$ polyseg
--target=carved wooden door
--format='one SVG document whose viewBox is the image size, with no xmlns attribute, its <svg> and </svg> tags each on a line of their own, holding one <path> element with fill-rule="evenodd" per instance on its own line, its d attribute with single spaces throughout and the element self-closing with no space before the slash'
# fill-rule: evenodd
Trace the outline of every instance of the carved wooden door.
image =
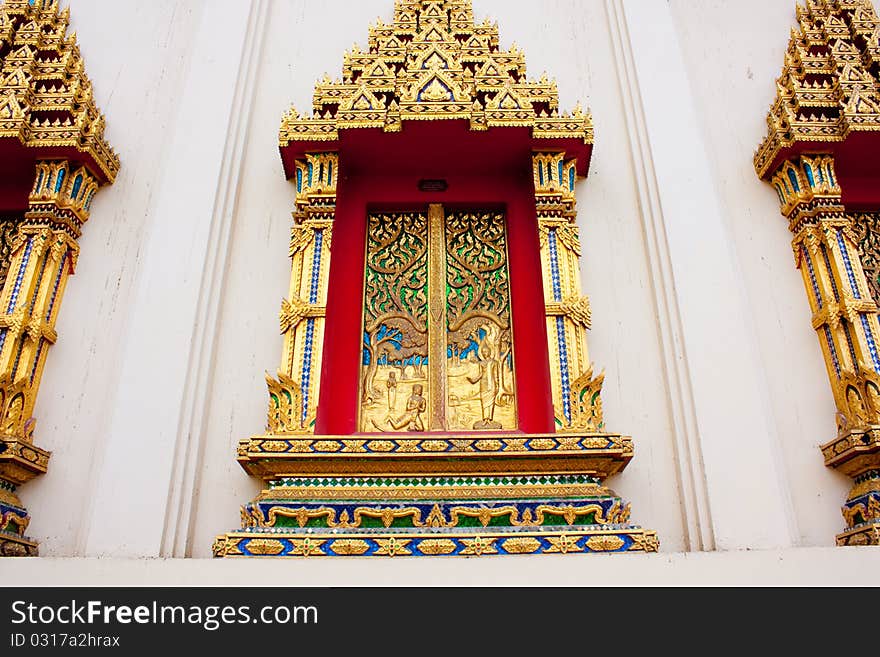
<svg viewBox="0 0 880 657">
<path fill-rule="evenodd" d="M 432 204 L 426 212 L 381 212 L 369 214 L 364 282 L 363 351 L 360 384 L 360 431 L 368 432 L 513 430 L 517 425 L 506 223 L 504 213 L 497 210 L 467 210 L 451 209 Z"/>
</svg>

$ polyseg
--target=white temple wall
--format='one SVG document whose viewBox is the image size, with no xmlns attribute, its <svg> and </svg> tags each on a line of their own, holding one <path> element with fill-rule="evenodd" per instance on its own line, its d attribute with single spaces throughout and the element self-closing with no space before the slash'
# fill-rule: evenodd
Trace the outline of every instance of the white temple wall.
<svg viewBox="0 0 880 657">
<path fill-rule="evenodd" d="M 156 490 L 150 483 L 157 473 L 146 464 L 132 460 L 121 474 L 130 475 L 131 488 L 120 489 L 110 496 L 95 497 L 95 487 L 106 465 L 104 457 L 110 445 L 151 444 L 151 426 L 139 431 L 133 424 L 111 435 L 108 424 L 118 395 L 137 382 L 121 378 L 121 353 L 131 327 L 133 290 L 144 271 L 143 247 L 151 229 L 163 171 L 168 170 L 169 143 L 178 126 L 174 109 L 186 80 L 192 35 L 205 3 L 194 0 L 161 0 L 148 2 L 108 2 L 101 0 L 71 0 L 71 31 L 76 31 L 100 107 L 108 117 L 106 135 L 124 162 L 114 186 L 102 190 L 95 198 L 90 219 L 79 242 L 81 251 L 75 275 L 70 280 L 57 324 L 59 339 L 48 357 L 36 411 L 36 443 L 53 452 L 48 473 L 23 487 L 20 492 L 28 508 L 33 510 L 29 533 L 41 542 L 41 555 L 83 555 L 90 531 L 119 536 L 119 527 L 101 522 L 93 528 L 90 516 L 116 507 L 132 526 L 138 525 L 137 512 L 127 504 L 131 490 L 143 484 L 159 505 L 168 489 Z M 156 369 L 133 373 L 147 402 L 151 391 L 168 384 L 164 373 Z M 149 313 L 152 326 L 175 321 L 166 307 L 156 306 Z"/>
<path fill-rule="evenodd" d="M 766 113 L 775 96 L 775 82 L 781 71 L 789 31 L 794 25 L 794 3 L 784 0 L 748 0 L 734 4 L 716 0 L 697 2 L 674 0 L 670 3 L 695 100 L 715 190 L 718 195 L 755 323 L 754 327 L 769 392 L 768 407 L 773 416 L 795 514 L 797 544 L 812 546 L 834 545 L 833 536 L 845 527 L 839 510 L 851 486 L 851 479 L 824 466 L 819 447 L 836 436 L 835 408 L 816 334 L 810 324 L 811 313 L 800 273 L 795 267 L 787 221 L 781 214 L 777 198 L 771 187 L 757 180 L 751 158 L 767 131 Z M 744 480 L 751 481 L 751 473 L 743 472 Z"/>
<path fill-rule="evenodd" d="M 305 0 L 166 0 L 157 2 L 70 0 L 72 16 L 99 105 L 107 116 L 107 136 L 123 159 L 119 180 L 97 196 L 58 323 L 59 340 L 48 359 L 37 411 L 37 443 L 53 451 L 49 474 L 19 490 L 34 519 L 29 531 L 45 556 L 209 556 L 213 536 L 239 526 L 238 508 L 259 490 L 234 461 L 236 442 L 265 428 L 265 371 L 274 374 L 282 353 L 277 314 L 289 282 L 288 242 L 294 187 L 284 179 L 276 140 L 282 114 L 291 104 L 308 111 L 314 82 L 325 73 L 338 78 L 344 50 L 366 41 L 368 23 L 392 15 L 392 0 L 322 3 Z M 589 180 L 578 185 L 584 291 L 592 300 L 591 358 L 606 375 L 603 399 L 607 427 L 633 436 L 637 454 L 627 470 L 608 483 L 633 505 L 633 522 L 658 530 L 663 552 L 829 546 L 844 523 L 839 513 L 848 481 L 823 466 L 818 446 L 834 434 L 833 405 L 786 226 L 771 190 L 756 179 L 750 158 L 761 137 L 794 10 L 793 0 L 744 3 L 636 0 L 474 0 L 476 20 L 497 19 L 504 48 L 514 42 L 524 50 L 532 77 L 545 70 L 558 81 L 562 109 L 581 101 L 593 112 L 596 141 Z"/>
</svg>

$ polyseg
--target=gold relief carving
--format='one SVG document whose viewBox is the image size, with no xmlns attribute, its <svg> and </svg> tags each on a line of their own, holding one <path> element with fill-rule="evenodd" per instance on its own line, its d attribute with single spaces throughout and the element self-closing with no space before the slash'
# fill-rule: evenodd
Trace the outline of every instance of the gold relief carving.
<svg viewBox="0 0 880 657">
<path fill-rule="evenodd" d="M 659 548 L 659 540 L 656 532 L 650 531 L 644 531 L 639 533 L 630 535 L 633 541 L 633 545 L 631 549 L 647 552 L 658 552 Z"/>
<path fill-rule="evenodd" d="M 370 215 L 368 222 L 368 239 L 364 304 L 364 362 L 361 369 L 360 421 L 361 431 L 424 430 L 428 401 L 433 393 L 428 381 L 427 364 L 429 354 L 428 317 L 428 224 L 426 215 L 415 213 Z"/>
<path fill-rule="evenodd" d="M 597 552 L 608 551 L 616 551 L 624 545 L 624 540 L 617 536 L 613 535 L 600 535 L 590 537 L 586 542 L 586 546 L 592 550 Z"/>
<path fill-rule="evenodd" d="M 852 507 L 842 507 L 842 514 L 849 528 L 857 524 L 869 522 L 875 520 L 880 519 L 880 500 L 875 497 L 871 497 L 867 504 L 861 503 L 857 504 Z"/>
<path fill-rule="evenodd" d="M 386 539 L 377 539 L 378 548 L 375 553 L 379 555 L 392 557 L 402 555 L 408 556 L 412 554 L 408 546 L 411 541 L 406 539 L 396 539 L 394 536 Z"/>
<path fill-rule="evenodd" d="M 332 440 L 318 440 L 313 445 L 313 450 L 317 452 L 329 453 L 333 453 L 341 451 L 343 447 L 342 443 L 340 441 Z"/>
<path fill-rule="evenodd" d="M 536 552 L 540 548 L 541 544 L 537 539 L 530 537 L 519 537 L 517 538 L 511 538 L 504 540 L 501 544 L 504 550 L 509 553 L 516 554 L 527 554 Z"/>
<path fill-rule="evenodd" d="M 530 448 L 539 451 L 548 451 L 553 449 L 559 444 L 555 438 L 534 438 L 529 441 Z"/>
<path fill-rule="evenodd" d="M 9 217 L 0 216 L 0 280 L 5 281 L 6 279 L 15 241 L 17 234 L 18 226 L 21 222 L 21 217 L 7 216 Z"/>
<path fill-rule="evenodd" d="M 314 555 L 319 555 L 323 553 L 321 549 L 325 542 L 322 540 L 313 540 L 309 538 L 306 538 L 301 540 L 293 540 L 292 543 L 293 547 L 291 552 L 293 555 L 306 557 Z M 250 549 L 250 544 L 248 546 Z"/>
<path fill-rule="evenodd" d="M 421 449 L 427 452 L 444 452 L 448 450 L 449 445 L 446 441 L 440 440 L 426 440 L 420 444 Z"/>
<path fill-rule="evenodd" d="M 546 304 L 546 314 L 549 316 L 561 315 L 566 317 L 579 326 L 588 329 L 591 327 L 591 307 L 588 297 L 584 296 L 573 296 L 559 303 L 551 302 Z"/>
<path fill-rule="evenodd" d="M 522 526 L 541 525 L 562 519 L 569 525 L 574 525 L 579 518 L 592 516 L 591 524 L 625 523 L 629 514 L 629 505 L 622 506 L 618 500 L 606 515 L 600 503 L 581 506 L 545 504 L 538 505 L 534 512 L 526 508 L 521 515 L 514 504 L 491 508 L 487 507 L 477 508 L 452 505 L 447 521 L 437 504 L 425 517 L 417 507 L 391 508 L 359 507 L 354 510 L 353 517 L 349 517 L 348 512 L 343 510 L 338 517 L 334 509 L 327 507 L 312 509 L 276 506 L 268 508 L 265 521 L 257 509 L 242 508 L 243 525 L 247 527 L 277 527 L 279 518 L 295 519 L 299 527 L 306 527 L 311 520 L 323 519 L 329 528 L 359 528 L 364 526 L 364 518 L 380 520 L 385 528 L 391 527 L 397 520 L 405 519 L 414 527 L 454 528 L 460 526 L 462 518 L 477 519 L 483 527 L 487 527 L 493 520 L 504 519 L 512 526 Z"/>
<path fill-rule="evenodd" d="M 505 488 L 476 486 L 460 487 L 431 487 L 429 494 L 424 488 L 410 487 L 379 488 L 359 487 L 354 490 L 347 488 L 339 488 L 287 487 L 282 490 L 263 491 L 256 500 L 294 499 L 303 501 L 316 500 L 348 500 L 353 498 L 365 500 L 381 501 L 421 499 L 427 495 L 434 499 L 464 500 L 483 499 L 521 499 L 529 497 L 559 498 L 576 497 L 607 496 L 613 495 L 612 490 L 593 484 L 574 484 L 570 485 L 522 485 Z M 615 520 L 613 509 L 609 511 L 607 523 L 624 522 L 626 520 Z M 430 516 L 425 520 L 426 526 L 441 526 L 434 523 Z"/>
<path fill-rule="evenodd" d="M 280 554 L 284 551 L 284 545 L 280 540 L 272 539 L 252 539 L 247 542 L 246 548 L 251 554 L 261 555 L 276 556 Z"/>
<path fill-rule="evenodd" d="M 266 380 L 269 391 L 269 401 L 267 431 L 271 434 L 292 433 L 308 433 L 307 429 L 302 426 L 302 408 L 301 385 L 279 370 L 277 380 L 266 374 Z"/>
<path fill-rule="evenodd" d="M 591 118 L 578 107 L 571 113 L 559 113 L 557 86 L 545 76 L 537 80 L 527 79 L 524 54 L 514 46 L 507 50 L 500 50 L 496 25 L 474 25 L 470 3 L 447 0 L 434 18 L 426 15 L 441 6 L 430 4 L 425 8 L 412 6 L 396 12 L 393 24 L 380 23 L 370 28 L 368 49 L 362 50 L 356 46 L 346 54 L 341 79 L 332 81 L 327 77 L 315 86 L 313 116 L 301 116 L 293 107 L 284 117 L 279 137 L 281 148 L 298 141 L 336 141 L 340 129 L 380 127 L 387 131 L 399 131 L 403 120 L 466 119 L 475 131 L 489 127 L 528 126 L 536 139 L 574 139 L 592 144 L 593 134 Z"/>
<path fill-rule="evenodd" d="M 288 443 L 278 440 L 276 441 L 268 440 L 261 443 L 261 449 L 266 452 L 270 453 L 275 452 L 281 452 L 288 451 L 288 449 L 295 451 L 309 451 L 310 445 L 305 443 L 295 443 L 288 445 Z"/>
<path fill-rule="evenodd" d="M 369 545 L 366 541 L 354 539 L 339 539 L 332 542 L 330 546 L 334 553 L 342 555 L 358 556 L 362 555 L 368 551 Z"/>
<path fill-rule="evenodd" d="M 591 369 L 572 383 L 571 402 L 571 409 L 572 419 L 570 425 L 570 430 L 583 431 L 599 431 L 604 426 L 600 393 L 604 380 L 604 373 L 593 379 Z"/>
<path fill-rule="evenodd" d="M 91 166 L 100 171 L 103 178 L 112 182 L 120 166 L 119 159 L 104 138 L 104 119 L 96 105 L 75 35 L 68 35 L 69 9 L 59 11 L 58 0 L 6 0 L 0 8 L 0 26 L 7 25 L 11 30 L 0 38 L 0 43 L 23 44 L 2 55 L 0 73 L 0 138 L 13 138 L 27 148 L 70 148 L 88 158 Z M 31 29 L 38 34 L 38 45 L 26 31 Z"/>
<path fill-rule="evenodd" d="M 848 495 L 847 500 L 850 501 L 871 492 L 876 492 L 880 493 L 880 479 L 874 478 L 868 478 L 853 487 Z"/>
<path fill-rule="evenodd" d="M 448 555 L 455 551 L 456 545 L 454 541 L 447 539 L 424 539 L 418 545 L 419 552 L 429 555 Z"/>
<path fill-rule="evenodd" d="M 395 447 L 395 443 L 390 441 L 384 440 L 376 440 L 374 441 L 370 441 L 367 445 L 371 451 L 376 452 L 388 452 L 393 451 Z"/>
<path fill-rule="evenodd" d="M 497 554 L 497 550 L 494 538 L 486 538 L 478 536 L 472 539 L 462 539 L 463 548 L 460 554 L 465 555 Z"/>
<path fill-rule="evenodd" d="M 347 452 L 362 453 L 367 451 L 365 446 L 367 441 L 363 440 L 342 440 L 343 446 L 342 451 Z"/>
<path fill-rule="evenodd" d="M 365 280 L 364 341 L 365 361 L 362 366 L 361 397 L 361 431 L 492 430 L 516 428 L 516 417 L 506 249 L 506 226 L 500 213 L 445 213 L 441 205 L 431 205 L 427 216 L 407 213 L 370 215 Z"/>
<path fill-rule="evenodd" d="M 446 279 L 443 254 L 445 250 L 444 227 L 444 213 L 441 205 L 433 204 L 429 207 L 428 225 L 429 245 L 428 274 L 429 311 L 428 334 L 428 359 L 431 364 L 429 372 L 431 387 L 430 430 L 442 430 L 446 427 L 445 396 L 441 391 L 445 390 L 447 361 L 445 331 L 447 323 L 446 310 Z"/>
<path fill-rule="evenodd" d="M 298 327 L 301 322 L 307 318 L 312 318 L 323 317 L 326 313 L 325 307 L 307 303 L 295 297 L 290 300 L 283 300 L 281 310 L 279 314 L 280 326 L 282 335 Z"/>
<path fill-rule="evenodd" d="M 445 223 L 445 288 L 447 292 L 447 326 L 445 351 L 447 355 L 447 402 L 446 427 L 450 430 L 488 430 L 513 429 L 517 427 L 515 382 L 513 372 L 513 342 L 510 303 L 506 221 L 503 214 L 496 212 L 459 212 L 446 212 Z"/>
<path fill-rule="evenodd" d="M 872 212 L 870 213 L 859 213 L 851 217 L 851 224 L 855 233 L 854 242 L 858 245 L 859 255 L 866 279 L 871 298 L 875 300 L 880 300 L 880 213 Z"/>
<path fill-rule="evenodd" d="M 549 537 L 548 539 L 552 546 L 545 551 L 548 553 L 560 553 L 564 554 L 570 551 L 580 551 L 577 545 L 578 537 L 564 534 L 557 537 Z"/>
</svg>

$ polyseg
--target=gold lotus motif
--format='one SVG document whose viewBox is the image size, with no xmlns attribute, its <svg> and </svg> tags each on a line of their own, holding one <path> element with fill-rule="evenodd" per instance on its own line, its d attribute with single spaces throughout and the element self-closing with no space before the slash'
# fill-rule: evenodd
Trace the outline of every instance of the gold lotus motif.
<svg viewBox="0 0 880 657">
<path fill-rule="evenodd" d="M 358 556 L 363 554 L 368 551 L 369 547 L 368 543 L 366 541 L 354 539 L 341 539 L 333 542 L 331 546 L 332 550 L 337 554 L 352 556 Z"/>
<path fill-rule="evenodd" d="M 430 555 L 444 555 L 453 553 L 456 546 L 455 542 L 449 539 L 427 539 L 420 542 L 418 546 L 419 549 L 422 553 Z"/>
<path fill-rule="evenodd" d="M 503 547 L 508 553 L 519 554 L 526 554 L 533 553 L 539 549 L 541 544 L 537 539 L 530 537 L 519 537 L 515 538 L 509 538 L 503 542 Z"/>
<path fill-rule="evenodd" d="M 267 556 L 275 556 L 281 554 L 284 550 L 284 545 L 281 541 L 274 539 L 250 539 L 245 546 L 251 554 Z"/>
<path fill-rule="evenodd" d="M 586 544 L 592 551 L 613 551 L 617 550 L 624 545 L 624 540 L 617 536 L 610 536 L 594 536 L 587 540 Z"/>
</svg>

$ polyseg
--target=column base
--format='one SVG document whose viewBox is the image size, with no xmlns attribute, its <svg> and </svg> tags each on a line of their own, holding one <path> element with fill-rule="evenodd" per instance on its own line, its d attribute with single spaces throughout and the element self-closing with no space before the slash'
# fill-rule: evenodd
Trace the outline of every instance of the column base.
<svg viewBox="0 0 880 657">
<path fill-rule="evenodd" d="M 0 557 L 38 556 L 38 543 L 23 535 L 31 519 L 16 492 L 18 486 L 46 472 L 50 453 L 33 445 L 29 440 L 5 437 L 0 440 Z"/>
<path fill-rule="evenodd" d="M 853 486 L 841 511 L 848 528 L 836 536 L 836 544 L 840 546 L 863 545 L 880 545 L 880 426 L 869 426 L 846 432 L 822 447 L 826 465 L 853 477 Z"/>
<path fill-rule="evenodd" d="M 0 531 L 0 557 L 34 557 L 38 556 L 38 543 L 28 538 Z"/>
<path fill-rule="evenodd" d="M 863 524 L 847 530 L 836 536 L 836 542 L 837 546 L 880 546 L 880 520 L 875 520 L 871 522 Z"/>
<path fill-rule="evenodd" d="M 0 557 L 38 556 L 38 543 L 24 535 L 30 521 L 30 516 L 22 504 L 16 493 L 16 485 L 0 477 Z"/>
</svg>

